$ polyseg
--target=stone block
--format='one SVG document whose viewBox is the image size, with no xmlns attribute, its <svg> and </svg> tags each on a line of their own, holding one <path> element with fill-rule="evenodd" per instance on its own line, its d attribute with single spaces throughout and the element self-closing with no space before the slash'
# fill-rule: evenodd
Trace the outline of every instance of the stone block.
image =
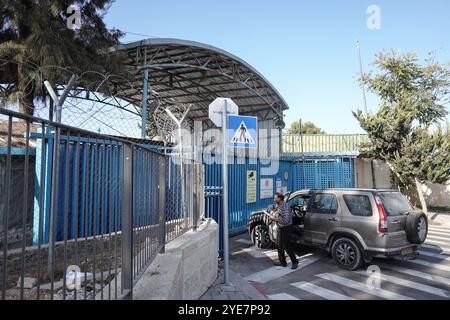
<svg viewBox="0 0 450 320">
<path fill-rule="evenodd" d="M 23 282 L 23 288 L 26 289 L 31 289 L 35 287 L 37 283 L 37 279 L 36 278 L 24 277 Z M 21 288 L 22 282 L 20 277 L 17 284 L 17 288 Z"/>
</svg>

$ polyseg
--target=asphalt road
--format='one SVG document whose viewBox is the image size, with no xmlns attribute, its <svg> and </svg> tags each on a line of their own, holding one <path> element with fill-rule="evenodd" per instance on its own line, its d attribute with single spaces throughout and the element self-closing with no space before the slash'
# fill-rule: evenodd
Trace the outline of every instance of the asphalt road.
<svg viewBox="0 0 450 320">
<path fill-rule="evenodd" d="M 230 240 L 230 265 L 233 270 L 238 273 L 248 281 L 259 291 L 270 299 L 279 300 L 319 300 L 323 299 L 334 300 L 356 300 L 377 299 L 400 300 L 423 300 L 450 299 L 450 227 L 431 226 L 426 243 L 421 247 L 419 256 L 414 260 L 386 259 L 376 259 L 370 265 L 380 267 L 381 272 L 378 278 L 370 277 L 367 271 L 366 267 L 357 271 L 346 271 L 337 267 L 327 253 L 321 250 L 306 248 L 298 248 L 297 254 L 299 258 L 299 269 L 294 271 L 289 268 L 275 267 L 272 262 L 277 259 L 276 250 L 258 250 L 252 246 L 247 234 L 241 235 Z"/>
</svg>

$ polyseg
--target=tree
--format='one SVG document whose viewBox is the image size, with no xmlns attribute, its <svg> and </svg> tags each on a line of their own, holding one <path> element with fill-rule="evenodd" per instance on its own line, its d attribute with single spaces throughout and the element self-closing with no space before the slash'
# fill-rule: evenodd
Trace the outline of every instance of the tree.
<svg viewBox="0 0 450 320">
<path fill-rule="evenodd" d="M 305 122 L 302 126 L 302 133 L 305 134 L 324 134 L 325 132 L 321 129 L 317 127 L 311 122 Z M 288 131 L 289 134 L 300 134 L 300 126 L 299 122 L 293 122 L 289 130 Z"/>
<path fill-rule="evenodd" d="M 106 54 L 111 47 L 118 44 L 120 38 L 123 34 L 117 30 L 108 30 L 103 20 L 103 16 L 108 10 L 113 0 L 88 0 L 84 1 L 74 0 L 0 0 L 0 83 L 6 83 L 14 85 L 4 94 L 10 102 L 19 102 L 20 111 L 33 115 L 35 98 L 43 98 L 45 94 L 43 81 L 48 80 L 53 84 L 66 84 L 70 75 L 63 72 L 55 72 L 54 67 L 62 67 L 78 75 L 89 70 L 94 78 L 96 72 L 104 74 L 109 73 L 120 75 L 124 74 L 122 64 L 117 62 L 122 58 L 118 53 Z M 68 27 L 68 21 L 73 21 L 73 12 L 67 9 L 72 5 L 79 8 L 82 27 L 78 30 L 73 30 Z M 85 83 L 77 83 L 77 85 L 86 87 L 87 82 L 94 81 L 87 76 L 82 78 Z"/>
<path fill-rule="evenodd" d="M 419 64 L 417 55 L 411 53 L 402 55 L 392 51 L 387 53 L 383 52 L 377 55 L 374 65 L 380 70 L 377 74 L 370 73 L 362 75 L 360 81 L 381 99 L 378 113 L 365 115 L 359 110 L 353 113 L 363 129 L 368 133 L 369 142 L 360 146 L 360 150 L 363 157 L 385 160 L 398 179 L 400 188 L 409 188 L 415 186 L 423 210 L 427 213 L 427 208 L 421 185 L 426 182 L 435 183 L 446 183 L 450 178 L 450 130 L 444 128 L 442 122 L 448 114 L 446 106 L 450 100 L 450 71 L 448 65 L 437 63 L 432 56 L 425 61 L 424 65 Z"/>
</svg>

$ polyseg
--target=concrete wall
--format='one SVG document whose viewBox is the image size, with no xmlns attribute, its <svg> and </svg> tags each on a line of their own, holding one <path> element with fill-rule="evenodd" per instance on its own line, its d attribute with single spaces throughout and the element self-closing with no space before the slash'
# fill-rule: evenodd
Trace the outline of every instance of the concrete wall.
<svg viewBox="0 0 450 320">
<path fill-rule="evenodd" d="M 436 207 L 450 207 L 450 180 L 446 185 L 436 184 L 425 184 L 422 188 L 428 205 Z"/>
<path fill-rule="evenodd" d="M 443 185 L 441 184 L 424 184 L 422 187 L 428 206 L 439 207 L 450 207 L 450 180 L 449 183 Z M 355 161 L 355 166 L 356 186 L 359 188 L 372 188 L 374 187 L 373 183 L 371 165 L 369 160 L 357 159 Z M 374 160 L 374 168 L 375 188 L 386 188 L 390 189 L 394 187 L 391 180 L 391 172 L 389 166 L 384 161 Z M 415 197 L 416 192 L 413 189 L 410 194 Z"/>
<path fill-rule="evenodd" d="M 388 165 L 384 162 L 379 160 L 374 160 L 373 162 L 375 175 L 374 173 L 374 180 L 372 176 L 371 162 L 370 160 L 360 159 L 355 159 L 355 170 L 356 186 L 359 188 L 386 188 L 388 189 L 393 187 L 391 179 L 391 172 Z"/>
<path fill-rule="evenodd" d="M 167 245 L 165 254 L 159 254 L 152 263 L 135 286 L 133 292 L 133 299 L 138 300 L 195 300 L 201 297 L 212 284 L 217 277 L 218 265 L 218 244 L 217 239 L 218 227 L 216 222 L 212 219 L 208 219 L 200 225 L 197 231 L 192 230 L 171 242 Z"/>
</svg>

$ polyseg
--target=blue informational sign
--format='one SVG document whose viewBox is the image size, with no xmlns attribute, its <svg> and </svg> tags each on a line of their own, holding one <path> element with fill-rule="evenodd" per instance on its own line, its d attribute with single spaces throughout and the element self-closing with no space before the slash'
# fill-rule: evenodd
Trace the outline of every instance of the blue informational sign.
<svg viewBox="0 0 450 320">
<path fill-rule="evenodd" d="M 257 148 L 258 142 L 258 133 L 257 126 L 258 124 L 257 117 L 250 117 L 235 115 L 228 115 L 228 146 L 235 148 Z"/>
</svg>

